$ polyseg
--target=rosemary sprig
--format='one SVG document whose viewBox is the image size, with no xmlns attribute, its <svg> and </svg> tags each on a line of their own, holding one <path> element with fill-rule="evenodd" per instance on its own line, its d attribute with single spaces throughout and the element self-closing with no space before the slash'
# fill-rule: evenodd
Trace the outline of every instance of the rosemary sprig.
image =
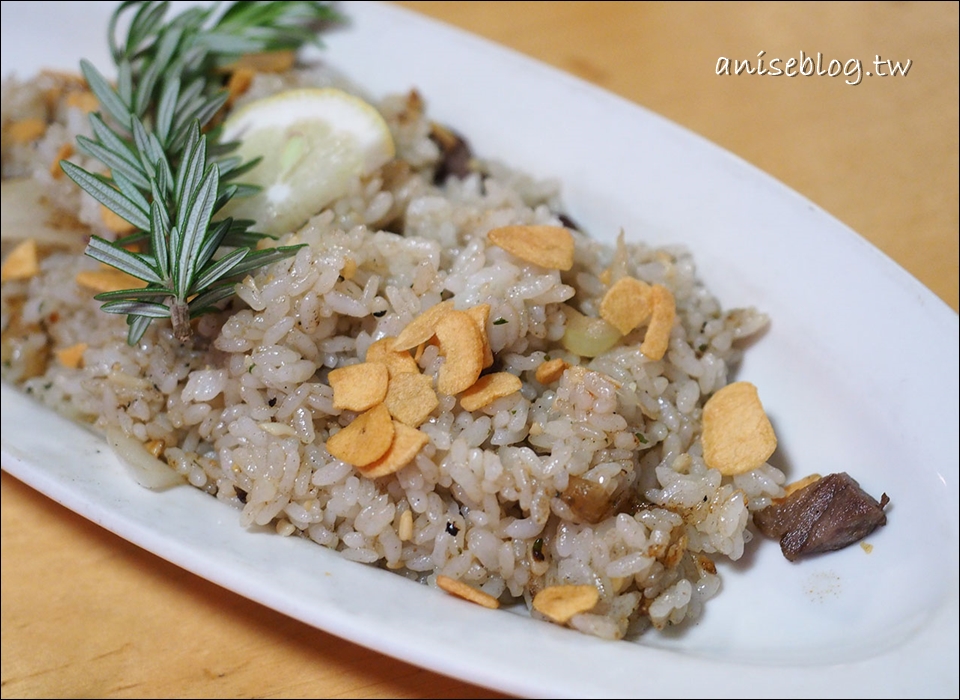
<svg viewBox="0 0 960 700">
<path fill-rule="evenodd" d="M 230 199 L 255 193 L 256 187 L 232 182 L 255 165 L 230 155 L 237 144 L 218 142 L 214 119 L 229 97 L 222 85 L 222 68 L 246 53 L 297 49 L 308 43 L 320 44 L 317 31 L 321 24 L 341 19 L 327 4 L 312 1 L 232 2 L 220 13 L 219 5 L 191 8 L 165 21 L 170 2 L 122 2 L 112 16 L 107 36 L 118 77 L 113 85 L 88 60 L 81 61 L 81 70 L 102 110 L 89 116 L 94 138 L 78 137 L 78 150 L 100 161 L 110 174 L 92 173 L 64 159 L 60 164 L 65 173 L 90 195 L 136 228 L 131 235 L 112 241 L 93 235 L 85 253 L 146 283 L 145 287 L 97 294 L 103 311 L 127 315 L 129 344 L 137 343 L 153 319 L 169 317 L 175 337 L 184 342 L 192 335 L 190 319 L 217 309 L 216 304 L 233 295 L 237 278 L 262 266 L 294 254 L 300 246 L 283 246 L 257 251 L 256 243 L 267 235 L 251 230 L 254 221 L 215 217 Z M 121 16 L 132 11 L 125 37 L 118 38 Z"/>
</svg>

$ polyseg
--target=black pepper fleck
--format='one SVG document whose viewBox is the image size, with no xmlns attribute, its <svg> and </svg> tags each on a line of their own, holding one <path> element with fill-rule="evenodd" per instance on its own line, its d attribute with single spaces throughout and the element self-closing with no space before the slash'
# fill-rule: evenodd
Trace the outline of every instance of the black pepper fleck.
<svg viewBox="0 0 960 700">
<path fill-rule="evenodd" d="M 539 562 L 544 561 L 545 557 L 542 550 L 544 542 L 542 538 L 537 538 L 534 543 L 532 550 L 532 555 L 535 560 Z"/>
</svg>

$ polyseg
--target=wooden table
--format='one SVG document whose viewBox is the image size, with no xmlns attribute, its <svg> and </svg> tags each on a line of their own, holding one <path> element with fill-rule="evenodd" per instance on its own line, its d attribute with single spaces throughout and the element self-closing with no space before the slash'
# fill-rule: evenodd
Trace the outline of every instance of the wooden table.
<svg viewBox="0 0 960 700">
<path fill-rule="evenodd" d="M 957 3 L 749 3 L 715 4 L 588 2 L 401 2 L 405 6 L 466 28 L 585 78 L 688 127 L 770 173 L 855 229 L 913 274 L 956 311 L 958 307 L 958 9 Z M 503 697 L 489 691 L 431 673 L 343 641 L 241 598 L 135 547 L 61 507 L 3 473 L 2 490 L 2 697 L 459 697 Z M 842 60 L 861 58 L 868 71 L 876 55 L 912 64 L 906 76 L 865 79 L 849 86 L 842 77 L 717 76 L 719 57 L 746 59 L 799 57 L 799 51 Z"/>
</svg>

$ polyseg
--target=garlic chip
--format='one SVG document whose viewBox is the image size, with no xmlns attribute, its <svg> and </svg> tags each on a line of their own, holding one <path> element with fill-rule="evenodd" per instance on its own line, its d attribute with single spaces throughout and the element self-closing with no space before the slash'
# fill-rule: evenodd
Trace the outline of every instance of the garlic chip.
<svg viewBox="0 0 960 700">
<path fill-rule="evenodd" d="M 393 341 L 392 349 L 399 352 L 413 348 L 431 339 L 435 333 L 436 326 L 440 318 L 453 309 L 453 300 L 446 300 L 429 308 L 413 319 Z"/>
<path fill-rule="evenodd" d="M 227 90 L 229 94 L 228 101 L 228 105 L 232 105 L 236 100 L 248 91 L 256 75 L 255 71 L 246 67 L 241 67 L 231 73 L 227 81 Z"/>
<path fill-rule="evenodd" d="M 651 286 L 640 280 L 628 276 L 621 278 L 610 287 L 604 296 L 600 304 L 599 311 L 602 318 L 619 330 L 622 335 L 626 335 L 646 321 L 652 315 L 651 292 Z"/>
<path fill-rule="evenodd" d="M 420 450 L 429 441 L 429 437 L 421 431 L 399 422 L 393 422 L 394 437 L 387 451 L 380 457 L 368 464 L 357 466 L 361 473 L 368 478 L 378 478 L 392 474 L 401 469 L 411 462 Z"/>
<path fill-rule="evenodd" d="M 537 593 L 533 600 L 533 608 L 553 621 L 563 624 L 569 621 L 574 615 L 591 610 L 599 602 L 599 592 L 595 586 L 589 585 L 557 585 L 544 588 Z"/>
<path fill-rule="evenodd" d="M 363 362 L 334 369 L 329 372 L 328 380 L 334 392 L 333 399 L 334 408 L 340 410 L 364 411 L 383 401 L 387 393 L 389 376 L 387 365 L 377 362 Z"/>
<path fill-rule="evenodd" d="M 467 411 L 477 410 L 492 403 L 498 399 L 518 392 L 522 387 L 522 383 L 519 377 L 509 372 L 497 372 L 480 377 L 476 382 L 462 393 L 460 400 L 461 407 Z"/>
<path fill-rule="evenodd" d="M 492 596 L 470 585 L 444 575 L 438 575 L 436 581 L 438 587 L 447 592 L 464 599 L 478 604 L 491 609 L 497 609 L 499 606 L 499 601 Z"/>
<path fill-rule="evenodd" d="M 388 452 L 394 439 L 395 430 L 394 424 L 386 407 L 381 402 L 353 420 L 350 424 L 329 438 L 326 443 L 327 450 L 332 456 L 356 467 L 361 467 L 371 464 Z"/>
<path fill-rule="evenodd" d="M 31 238 L 27 238 L 17 245 L 4 260 L 0 269 L 0 278 L 4 282 L 19 279 L 28 279 L 39 273 L 38 255 L 36 241 Z"/>
<path fill-rule="evenodd" d="M 571 269 L 573 265 L 575 243 L 572 235 L 566 228 L 546 225 L 517 225 L 501 227 L 488 232 L 488 241 L 527 262 L 533 263 L 545 268 L 565 271 Z"/>
<path fill-rule="evenodd" d="M 390 377 L 403 373 L 419 373 L 420 369 L 417 363 L 407 350 L 397 351 L 393 349 L 394 337 L 385 337 L 371 344 L 366 351 L 366 362 L 378 362 L 386 365 Z"/>
<path fill-rule="evenodd" d="M 432 378 L 418 373 L 404 372 L 390 378 L 384 402 L 392 417 L 398 421 L 412 427 L 416 427 L 425 421 L 439 404 L 439 400 L 432 386 Z"/>
<path fill-rule="evenodd" d="M 735 475 L 753 470 L 767 461 L 777 447 L 777 437 L 760 401 L 756 387 L 752 383 L 741 381 L 729 384 L 719 390 L 708 399 L 703 409 L 701 444 L 706 465 L 724 475 Z"/>
<path fill-rule="evenodd" d="M 136 231 L 136 227 L 118 214 L 104 205 L 100 203 L 100 217 L 106 227 L 115 234 L 121 235 L 127 235 Z"/>
<path fill-rule="evenodd" d="M 668 347 L 670 337 L 676 316 L 675 299 L 667 288 L 658 284 L 651 286 L 650 297 L 652 309 L 650 321 L 643 341 L 640 347 L 641 352 L 650 359 L 655 360 L 662 359 Z"/>
<path fill-rule="evenodd" d="M 64 175 L 60 162 L 72 156 L 75 151 L 72 143 L 66 142 L 60 146 L 49 168 L 49 173 L 53 179 L 61 179 Z"/>
<path fill-rule="evenodd" d="M 483 346 L 483 352 L 484 356 L 483 363 L 484 368 L 490 367 L 493 363 L 494 359 L 492 351 L 489 342 L 486 325 L 489 318 L 490 308 L 490 304 L 484 303 L 464 310 L 477 324 L 480 333 Z"/>
<path fill-rule="evenodd" d="M 21 144 L 31 142 L 37 140 L 45 134 L 47 126 L 43 120 L 35 118 L 28 118 L 5 124 L 4 130 L 13 143 Z"/>
<path fill-rule="evenodd" d="M 72 90 L 66 94 L 65 102 L 68 107 L 77 109 L 84 113 L 88 113 L 96 111 L 100 106 L 99 101 L 92 91 L 86 90 Z"/>
<path fill-rule="evenodd" d="M 102 267 L 96 270 L 85 270 L 77 273 L 75 280 L 78 284 L 98 293 L 145 287 L 147 283 L 115 268 Z"/>
<path fill-rule="evenodd" d="M 560 379 L 563 373 L 569 365 L 563 358 L 553 358 L 542 363 L 535 369 L 535 377 L 538 382 L 544 385 L 550 384 Z"/>
<path fill-rule="evenodd" d="M 82 342 L 56 351 L 56 356 L 61 365 L 75 369 L 80 367 L 82 363 L 84 353 L 88 346 L 87 343 Z"/>
<path fill-rule="evenodd" d="M 483 342 L 477 325 L 471 316 L 464 312 L 453 310 L 443 315 L 436 324 L 436 336 L 439 343 L 440 354 L 446 359 L 438 371 L 437 388 L 441 393 L 449 395 L 458 394 L 474 384 L 478 379 L 483 368 Z"/>
</svg>

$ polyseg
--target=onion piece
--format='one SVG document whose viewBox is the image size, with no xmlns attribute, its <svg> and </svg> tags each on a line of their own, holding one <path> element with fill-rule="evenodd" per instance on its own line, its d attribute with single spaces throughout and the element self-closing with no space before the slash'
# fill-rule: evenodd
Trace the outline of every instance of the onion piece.
<svg viewBox="0 0 960 700">
<path fill-rule="evenodd" d="M 126 434 L 122 429 L 116 427 L 106 428 L 105 435 L 107 441 L 120 461 L 126 466 L 132 475 L 142 487 L 154 490 L 162 490 L 186 483 L 185 479 L 166 463 L 152 455 L 140 441 Z"/>
<path fill-rule="evenodd" d="M 601 318 L 586 316 L 569 306 L 564 309 L 567 317 L 567 325 L 561 342 L 566 349 L 583 357 L 593 358 L 609 350 L 621 340 L 622 336 L 616 328 Z"/>
<path fill-rule="evenodd" d="M 43 184 L 31 177 L 3 179 L 0 183 L 0 201 L 2 205 L 0 212 L 0 238 L 3 242 L 20 241 L 30 238 L 34 239 L 37 243 L 78 249 L 85 245 L 89 233 L 80 222 L 60 214 L 47 200 Z"/>
</svg>

